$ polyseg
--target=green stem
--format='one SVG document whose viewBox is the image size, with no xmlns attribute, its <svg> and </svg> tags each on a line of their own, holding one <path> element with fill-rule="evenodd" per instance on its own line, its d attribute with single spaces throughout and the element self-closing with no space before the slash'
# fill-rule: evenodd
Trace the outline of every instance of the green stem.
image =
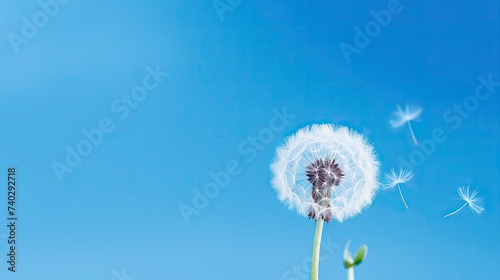
<svg viewBox="0 0 500 280">
<path fill-rule="evenodd" d="M 318 217 L 316 228 L 316 231 L 314 241 L 312 259 L 312 269 L 311 280 L 318 280 L 319 269 L 319 265 L 320 249 L 322 234 L 324 220 L 320 217 Z"/>
<path fill-rule="evenodd" d="M 352 280 L 356 279 L 354 277 L 354 267 L 351 267 L 347 269 L 347 280 Z"/>
</svg>

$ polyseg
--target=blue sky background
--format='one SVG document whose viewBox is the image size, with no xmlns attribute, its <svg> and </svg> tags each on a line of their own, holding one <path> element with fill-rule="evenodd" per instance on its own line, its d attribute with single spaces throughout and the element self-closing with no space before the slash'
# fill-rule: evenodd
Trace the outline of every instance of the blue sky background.
<svg viewBox="0 0 500 280">
<path fill-rule="evenodd" d="M 125 279 L 122 269 L 137 280 L 172 279 L 308 279 L 284 274 L 310 257 L 315 224 L 282 206 L 271 187 L 269 166 L 275 149 L 285 137 L 308 124 L 331 123 L 346 125 L 366 135 L 378 151 L 383 173 L 400 164 L 399 157 L 407 157 L 417 149 L 405 128 L 393 130 L 388 123 L 395 106 L 410 103 L 423 107 L 421 119 L 413 125 L 419 140 L 431 138 L 433 129 L 443 128 L 448 138 L 415 169 L 415 179 L 403 189 L 410 208 L 405 210 L 397 192 L 380 192 L 370 207 L 359 216 L 345 222 L 326 225 L 323 236 L 339 246 L 320 264 L 320 279 L 345 279 L 341 250 L 348 239 L 352 239 L 352 250 L 365 242 L 369 247 L 369 256 L 356 272 L 357 279 L 386 280 L 498 279 L 500 221 L 499 132 L 500 86 L 455 129 L 442 115 L 474 94 L 479 75 L 499 81 L 499 1 L 402 1 L 403 9 L 348 63 L 338 45 L 342 42 L 353 44 L 356 26 L 364 28 L 373 18 L 370 12 L 386 9 L 388 1 L 243 1 L 220 18 L 211 1 L 69 1 L 15 53 L 8 36 L 12 32 L 22 36 L 23 17 L 30 19 L 41 9 L 37 1 L 0 1 L 0 166 L 5 173 L 8 166 L 17 167 L 18 256 L 17 273 L 7 272 L 5 227 L 0 227 L 0 279 L 86 279 Z M 103 118 L 109 118 L 115 127 L 60 183 L 52 167 L 54 161 L 65 163 L 66 145 L 74 148 L 85 138 L 81 131 L 96 129 Z M 192 205 L 194 191 L 213 181 L 209 174 L 223 170 L 230 161 L 236 161 L 241 170 L 187 225 L 179 210 L 179 204 Z M 146 66 L 157 67 L 171 74 L 122 120 L 109 107 L 123 94 L 128 95 L 148 73 Z M 250 159 L 237 148 L 266 128 L 274 117 L 273 109 L 285 109 L 295 117 Z M 462 184 L 477 188 L 487 210 L 479 216 L 466 209 L 445 220 L 443 216 L 461 206 L 455 189 Z M 6 223 L 6 187 L 0 194 L 0 224 Z"/>
</svg>

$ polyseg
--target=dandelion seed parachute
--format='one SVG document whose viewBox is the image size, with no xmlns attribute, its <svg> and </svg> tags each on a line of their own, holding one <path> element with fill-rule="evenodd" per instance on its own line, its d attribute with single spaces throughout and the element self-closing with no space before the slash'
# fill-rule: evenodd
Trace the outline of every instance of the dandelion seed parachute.
<svg viewBox="0 0 500 280">
<path fill-rule="evenodd" d="M 476 197 L 478 193 L 478 191 L 477 190 L 471 191 L 469 186 L 465 186 L 467 187 L 458 187 L 457 191 L 461 199 L 465 201 L 465 204 L 464 204 L 458 209 L 453 212 L 446 215 L 443 217 L 446 218 L 451 216 L 461 211 L 464 207 L 468 205 L 471 210 L 476 214 L 480 214 L 485 210 L 483 206 L 483 202 L 482 198 Z"/>
<path fill-rule="evenodd" d="M 389 189 L 393 188 L 399 184 L 403 184 L 406 183 L 412 179 L 414 175 L 411 171 L 406 169 L 400 168 L 398 172 L 396 172 L 392 167 L 390 171 L 392 173 L 388 174 L 385 174 L 387 182 L 387 183 L 384 187 L 384 189 Z"/>
<path fill-rule="evenodd" d="M 397 128 L 405 124 L 407 125 L 409 131 L 415 145 L 418 145 L 418 140 L 417 140 L 411 124 L 411 120 L 412 121 L 420 116 L 423 110 L 419 107 L 412 106 L 408 104 L 407 104 L 404 110 L 399 106 L 397 106 L 396 110 L 394 113 L 394 117 L 389 122 L 393 128 Z"/>
<path fill-rule="evenodd" d="M 392 168 L 391 167 L 391 172 L 392 173 L 384 175 L 386 176 L 387 183 L 383 188 L 387 190 L 387 189 L 391 189 L 395 187 L 397 187 L 402 200 L 406 208 L 408 208 L 406 201 L 402 192 L 401 187 L 400 185 L 406 183 L 412 179 L 414 174 L 410 171 L 402 168 L 400 168 L 398 173 Z"/>
<path fill-rule="evenodd" d="M 273 174 L 272 185 L 277 192 L 279 199 L 291 209 L 295 210 L 300 214 L 315 219 L 321 218 L 328 222 L 332 219 L 341 222 L 358 214 L 371 203 L 379 188 L 378 177 L 379 164 L 373 148 L 362 135 L 346 127 L 322 124 L 305 127 L 286 139 L 285 143 L 277 149 L 275 158 L 271 168 Z"/>
<path fill-rule="evenodd" d="M 481 214 L 484 211 L 483 202 L 482 198 L 476 197 L 478 193 L 477 189 L 471 192 L 471 191 L 469 187 L 459 187 L 458 190 L 459 195 L 462 199 L 468 203 L 469 207 L 473 212 L 477 214 Z"/>
<path fill-rule="evenodd" d="M 409 122 L 414 120 L 420 116 L 422 112 L 422 108 L 414 106 L 407 104 L 404 109 L 399 106 L 396 107 L 396 111 L 393 113 L 394 115 L 392 119 L 391 118 L 390 123 L 393 128 L 397 128 Z"/>
</svg>

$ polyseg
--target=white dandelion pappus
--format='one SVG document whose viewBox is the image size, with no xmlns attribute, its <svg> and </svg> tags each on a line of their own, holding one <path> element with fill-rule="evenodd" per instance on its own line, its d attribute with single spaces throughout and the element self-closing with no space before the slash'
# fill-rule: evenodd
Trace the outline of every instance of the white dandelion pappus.
<svg viewBox="0 0 500 280">
<path fill-rule="evenodd" d="M 476 197 L 478 193 L 477 189 L 471 192 L 469 185 L 465 187 L 459 187 L 457 191 L 461 199 L 465 201 L 465 204 L 460 207 L 460 208 L 453 212 L 443 217 L 446 218 L 455 214 L 462 210 L 464 207 L 468 205 L 471 210 L 476 214 L 480 214 L 485 210 L 483 206 L 482 198 Z"/>
<path fill-rule="evenodd" d="M 341 222 L 360 213 L 366 206 L 370 205 L 379 187 L 378 178 L 379 163 L 372 147 L 363 136 L 346 127 L 322 124 L 305 127 L 286 139 L 285 144 L 277 148 L 275 159 L 271 166 L 273 175 L 272 186 L 277 191 L 279 199 L 291 209 L 295 209 L 300 214 L 315 219 L 321 218 L 326 221 L 333 219 Z"/>
<path fill-rule="evenodd" d="M 390 171 L 392 173 L 388 174 L 385 174 L 387 182 L 388 183 L 384 186 L 384 190 L 391 189 L 397 186 L 399 193 L 404 204 L 407 209 L 409 207 L 408 206 L 404 197 L 402 193 L 400 185 L 409 182 L 413 177 L 414 176 L 412 172 L 406 169 L 400 168 L 398 174 L 392 167 Z"/>
<path fill-rule="evenodd" d="M 396 111 L 395 110 L 393 114 L 394 114 L 393 119 L 392 118 L 389 122 L 390 124 L 393 128 L 397 128 L 405 124 L 406 124 L 408 128 L 412 138 L 415 145 L 418 145 L 418 142 L 416 138 L 412 127 L 411 122 L 420 116 L 422 112 L 422 108 L 406 104 L 404 111 L 400 106 L 397 106 Z"/>
</svg>

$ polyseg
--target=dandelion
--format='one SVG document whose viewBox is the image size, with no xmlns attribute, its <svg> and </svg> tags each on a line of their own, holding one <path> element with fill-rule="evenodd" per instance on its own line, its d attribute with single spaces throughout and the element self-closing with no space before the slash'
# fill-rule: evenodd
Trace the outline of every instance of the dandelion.
<svg viewBox="0 0 500 280">
<path fill-rule="evenodd" d="M 277 148 L 275 159 L 271 166 L 273 175 L 272 186 L 277 192 L 279 200 L 300 214 L 316 221 L 316 231 L 313 248 L 312 271 L 312 279 L 317 280 L 319 264 L 319 251 L 324 220 L 328 222 L 335 220 L 341 222 L 358 214 L 371 203 L 379 187 L 378 180 L 378 173 L 379 163 L 372 147 L 363 136 L 345 127 L 328 125 L 314 125 L 299 130 L 296 134 L 288 137 L 283 145 Z"/>
<path fill-rule="evenodd" d="M 407 104 L 404 110 L 399 106 L 397 106 L 396 111 L 392 114 L 394 114 L 393 118 L 389 122 L 393 128 L 397 128 L 405 124 L 406 124 L 408 128 L 412 138 L 415 145 L 418 145 L 418 142 L 415 136 L 411 123 L 412 120 L 414 120 L 420 116 L 423 110 L 419 107 L 412 106 L 408 104 Z"/>
<path fill-rule="evenodd" d="M 384 187 L 384 189 L 391 189 L 395 187 L 397 187 L 402 200 L 406 208 L 408 208 L 408 206 L 401 190 L 401 189 L 400 185 L 406 183 L 412 179 L 414 175 L 411 171 L 401 168 L 400 168 L 398 173 L 393 169 L 391 167 L 391 174 L 386 174 L 387 183 Z"/>
<path fill-rule="evenodd" d="M 485 210 L 483 206 L 482 198 L 476 197 L 478 193 L 477 190 L 471 191 L 468 185 L 465 187 L 459 187 L 458 189 L 458 193 L 460 197 L 465 203 L 460 208 L 453 212 L 443 217 L 446 218 L 455 214 L 462 210 L 464 207 L 468 205 L 471 210 L 476 214 L 480 214 Z"/>
</svg>

